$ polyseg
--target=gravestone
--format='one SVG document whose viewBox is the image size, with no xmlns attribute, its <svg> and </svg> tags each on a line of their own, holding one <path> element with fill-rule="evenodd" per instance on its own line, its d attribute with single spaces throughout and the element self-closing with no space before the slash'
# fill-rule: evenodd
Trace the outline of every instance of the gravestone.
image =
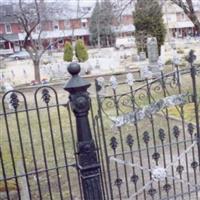
<svg viewBox="0 0 200 200">
<path fill-rule="evenodd" d="M 173 58 L 172 59 L 173 65 L 179 65 L 181 60 L 180 61 L 180 57 L 176 50 L 174 50 L 173 53 Z"/>
<path fill-rule="evenodd" d="M 149 69 L 153 74 L 155 76 L 160 75 L 160 70 L 158 64 L 158 60 L 159 56 L 158 49 L 157 39 L 154 37 L 150 38 L 148 38 L 147 41 L 147 49 L 148 55 L 149 65 Z"/>
<path fill-rule="evenodd" d="M 135 54 L 133 54 L 132 57 L 132 62 L 138 62 L 139 60 L 139 55 Z"/>
<path fill-rule="evenodd" d="M 145 61 L 146 59 L 146 53 L 144 52 L 139 52 L 139 57 L 140 61 Z"/>
</svg>

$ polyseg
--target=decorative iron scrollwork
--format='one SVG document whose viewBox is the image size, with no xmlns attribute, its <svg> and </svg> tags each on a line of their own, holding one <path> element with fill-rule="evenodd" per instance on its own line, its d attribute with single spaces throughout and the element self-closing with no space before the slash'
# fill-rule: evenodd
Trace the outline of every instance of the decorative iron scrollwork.
<svg viewBox="0 0 200 200">
<path fill-rule="evenodd" d="M 155 152 L 154 154 L 153 152 L 152 158 L 157 162 L 159 160 L 160 156 L 161 155 L 157 152 Z"/>
<path fill-rule="evenodd" d="M 184 167 L 182 165 L 178 165 L 176 169 L 176 171 L 180 174 L 182 174 L 183 170 L 184 172 Z"/>
<path fill-rule="evenodd" d="M 133 175 L 132 175 L 130 179 L 132 183 L 133 182 L 135 185 L 139 179 L 139 176 L 135 174 Z"/>
<path fill-rule="evenodd" d="M 188 131 L 191 136 L 193 135 L 194 131 L 194 125 L 191 123 L 189 123 L 188 126 Z"/>
<path fill-rule="evenodd" d="M 134 144 L 134 140 L 132 135 L 129 134 L 126 139 L 126 141 L 129 147 L 132 148 L 133 144 Z"/>
<path fill-rule="evenodd" d="M 193 161 L 191 164 L 191 167 L 195 170 L 199 165 L 197 161 Z"/>
<path fill-rule="evenodd" d="M 111 119 L 116 127 L 120 127 L 126 124 L 134 123 L 143 119 L 146 117 L 148 118 L 152 115 L 155 114 L 160 111 L 171 106 L 180 105 L 182 105 L 186 103 L 187 101 L 188 94 L 181 94 L 179 95 L 175 95 L 167 97 L 163 99 L 161 99 L 147 106 L 145 106 L 142 108 L 136 109 L 135 111 L 126 113 L 122 115 L 116 117 L 112 117 Z"/>
<path fill-rule="evenodd" d="M 47 105 L 50 101 L 51 97 L 49 93 L 49 90 L 45 88 L 45 89 L 42 90 L 42 98 L 43 100 Z"/>
<path fill-rule="evenodd" d="M 113 150 L 117 150 L 116 149 L 118 145 L 118 143 L 116 137 L 112 137 L 110 140 L 110 145 Z"/>
<path fill-rule="evenodd" d="M 19 100 L 17 95 L 14 91 L 10 96 L 10 102 L 9 102 L 15 110 L 18 108 L 19 104 Z"/>
<path fill-rule="evenodd" d="M 146 144 L 150 141 L 150 137 L 148 132 L 146 130 L 143 134 L 143 139 Z"/>
<path fill-rule="evenodd" d="M 148 190 L 148 194 L 153 198 L 157 192 L 157 190 L 153 188 L 151 188 Z"/>
<path fill-rule="evenodd" d="M 163 190 L 168 193 L 171 189 L 173 187 L 169 184 L 165 184 L 163 187 Z"/>
<path fill-rule="evenodd" d="M 165 133 L 164 129 L 159 129 L 159 137 L 162 142 L 164 141 L 166 136 Z"/>
<path fill-rule="evenodd" d="M 122 187 L 121 186 L 123 182 L 121 178 L 117 178 L 115 181 L 114 185 L 118 187 Z"/>
<path fill-rule="evenodd" d="M 178 126 L 174 126 L 173 129 L 173 133 L 175 138 L 176 138 L 177 140 L 180 135 L 180 131 Z"/>
</svg>

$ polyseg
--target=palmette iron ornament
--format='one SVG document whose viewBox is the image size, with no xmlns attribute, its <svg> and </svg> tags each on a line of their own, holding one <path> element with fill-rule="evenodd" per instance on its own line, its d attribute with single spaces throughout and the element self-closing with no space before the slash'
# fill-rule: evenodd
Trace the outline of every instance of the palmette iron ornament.
<svg viewBox="0 0 200 200">
<path fill-rule="evenodd" d="M 115 76 L 111 76 L 110 80 L 111 86 L 113 89 L 116 89 L 118 85 L 118 84 L 117 80 Z"/>
<path fill-rule="evenodd" d="M 132 73 L 128 73 L 126 76 L 127 80 L 126 78 L 127 83 L 129 86 L 133 86 L 134 82 L 134 78 Z"/>
</svg>

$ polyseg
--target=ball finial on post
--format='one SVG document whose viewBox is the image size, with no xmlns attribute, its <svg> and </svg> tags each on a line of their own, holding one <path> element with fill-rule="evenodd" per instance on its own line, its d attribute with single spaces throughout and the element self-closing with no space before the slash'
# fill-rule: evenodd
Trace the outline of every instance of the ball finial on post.
<svg viewBox="0 0 200 200">
<path fill-rule="evenodd" d="M 70 63 L 67 69 L 68 71 L 72 76 L 77 75 L 80 73 L 81 69 L 80 64 L 76 63 L 78 62 L 73 62 L 71 63 Z"/>
</svg>

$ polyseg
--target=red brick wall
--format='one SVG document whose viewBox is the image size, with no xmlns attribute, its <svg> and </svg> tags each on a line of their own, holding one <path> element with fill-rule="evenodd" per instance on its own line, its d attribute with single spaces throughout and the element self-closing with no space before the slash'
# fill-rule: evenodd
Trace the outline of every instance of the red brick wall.
<svg viewBox="0 0 200 200">
<path fill-rule="evenodd" d="M 12 33 L 18 33 L 22 32 L 19 24 L 15 23 L 12 23 L 11 26 Z M 0 33 L 5 33 L 6 29 L 5 31 L 5 24 L 0 24 Z"/>
<path fill-rule="evenodd" d="M 64 20 L 60 20 L 62 21 L 59 21 L 59 28 L 60 30 L 64 30 L 65 28 L 64 24 Z"/>
<path fill-rule="evenodd" d="M 20 25 L 16 23 L 12 23 L 14 24 L 11 24 L 12 33 L 20 33 L 21 31 Z"/>
<path fill-rule="evenodd" d="M 53 30 L 53 25 L 51 21 L 46 21 L 44 24 L 44 30 L 49 31 Z"/>
<path fill-rule="evenodd" d="M 78 19 L 72 19 L 71 21 L 70 19 L 70 24 L 71 28 L 81 28 L 81 21 Z"/>
<path fill-rule="evenodd" d="M 126 25 L 133 24 L 133 16 L 129 15 L 125 15 L 121 17 L 121 24 Z M 115 18 L 112 23 L 112 24 L 116 26 L 119 25 L 120 19 L 116 20 Z"/>
<path fill-rule="evenodd" d="M 0 33 L 5 33 L 5 25 L 4 24 L 0 24 Z"/>
</svg>

